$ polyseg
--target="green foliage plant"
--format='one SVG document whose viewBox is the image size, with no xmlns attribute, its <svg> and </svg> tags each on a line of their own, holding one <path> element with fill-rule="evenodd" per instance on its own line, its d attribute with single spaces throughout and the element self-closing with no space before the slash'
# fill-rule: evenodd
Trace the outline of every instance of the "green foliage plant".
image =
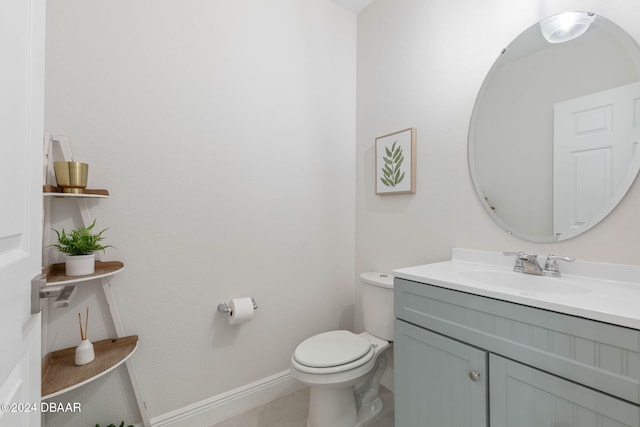
<svg viewBox="0 0 640 427">
<path fill-rule="evenodd" d="M 107 229 L 106 228 L 98 232 L 93 231 L 96 221 L 95 219 L 92 224 L 86 227 L 80 227 L 68 233 L 63 229 L 60 231 L 53 229 L 57 235 L 58 243 L 51 245 L 57 248 L 61 252 L 70 255 L 87 255 L 97 251 L 112 247 L 111 245 L 102 245 L 100 242 L 104 239 L 103 234 Z"/>
<path fill-rule="evenodd" d="M 383 156 L 384 164 L 382 168 L 382 172 L 384 176 L 380 177 L 381 182 L 388 187 L 394 187 L 404 180 L 405 174 L 404 170 L 401 173 L 401 167 L 403 163 L 404 159 L 403 151 L 401 145 L 396 145 L 398 141 L 394 141 L 391 147 L 385 147 L 386 156 Z"/>
</svg>

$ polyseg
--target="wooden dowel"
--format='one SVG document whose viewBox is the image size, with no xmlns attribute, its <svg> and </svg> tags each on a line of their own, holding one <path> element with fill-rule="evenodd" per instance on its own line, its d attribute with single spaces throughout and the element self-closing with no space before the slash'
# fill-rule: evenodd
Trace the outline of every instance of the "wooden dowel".
<svg viewBox="0 0 640 427">
<path fill-rule="evenodd" d="M 86 312 L 85 326 L 84 335 L 84 339 L 86 340 L 88 335 L 87 334 L 88 328 L 89 308 L 87 305 Z"/>
<path fill-rule="evenodd" d="M 84 340 L 82 324 L 81 318 L 81 314 L 79 312 L 78 314 L 79 326 L 80 328 L 81 340 Z"/>
</svg>

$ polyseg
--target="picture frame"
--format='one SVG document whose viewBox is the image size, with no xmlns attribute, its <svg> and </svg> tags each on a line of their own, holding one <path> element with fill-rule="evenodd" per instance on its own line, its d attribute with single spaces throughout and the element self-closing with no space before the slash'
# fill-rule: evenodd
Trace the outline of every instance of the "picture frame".
<svg viewBox="0 0 640 427">
<path fill-rule="evenodd" d="M 375 184 L 376 194 L 380 195 L 401 194 L 412 194 L 416 192 L 416 128 L 409 128 L 381 136 L 375 139 Z"/>
</svg>

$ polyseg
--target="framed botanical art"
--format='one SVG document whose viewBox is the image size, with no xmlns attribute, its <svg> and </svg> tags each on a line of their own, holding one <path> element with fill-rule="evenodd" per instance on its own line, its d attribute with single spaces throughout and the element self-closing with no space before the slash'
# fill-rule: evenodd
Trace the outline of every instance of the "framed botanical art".
<svg viewBox="0 0 640 427">
<path fill-rule="evenodd" d="M 416 157 L 416 128 L 409 128 L 380 137 L 375 139 L 375 155 L 376 159 L 375 168 L 375 181 L 376 194 L 384 195 L 387 194 L 400 194 L 415 193 Z"/>
</svg>

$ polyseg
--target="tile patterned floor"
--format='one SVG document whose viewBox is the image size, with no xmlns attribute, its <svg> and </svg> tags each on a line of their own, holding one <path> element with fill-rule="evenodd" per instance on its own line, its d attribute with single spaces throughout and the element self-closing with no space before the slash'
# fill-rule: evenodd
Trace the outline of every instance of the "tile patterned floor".
<svg viewBox="0 0 640 427">
<path fill-rule="evenodd" d="M 309 391 L 307 387 L 284 396 L 257 408 L 238 415 L 216 424 L 210 427 L 305 427 L 308 409 L 308 405 Z M 380 396 L 384 405 L 382 413 L 377 420 L 367 426 L 369 427 L 394 427 L 393 393 L 385 388 L 381 388 Z"/>
</svg>

